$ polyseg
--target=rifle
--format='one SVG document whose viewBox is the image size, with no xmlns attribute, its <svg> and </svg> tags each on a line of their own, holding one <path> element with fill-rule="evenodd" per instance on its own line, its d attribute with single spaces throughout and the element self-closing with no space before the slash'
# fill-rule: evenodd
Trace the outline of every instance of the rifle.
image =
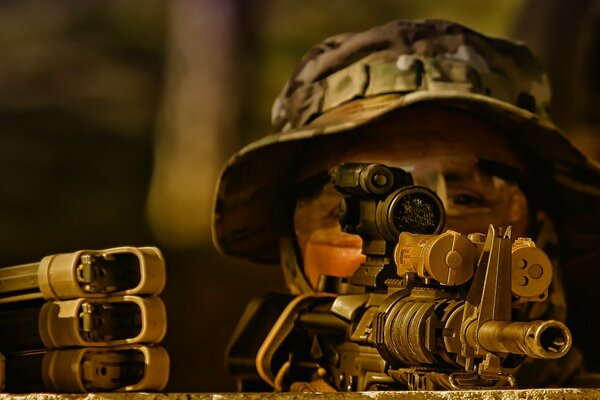
<svg viewBox="0 0 600 400">
<path fill-rule="evenodd" d="M 255 354 L 256 375 L 277 390 L 297 389 L 311 382 L 325 382 L 326 386 L 339 391 L 390 390 L 406 389 L 417 390 L 491 388 L 516 387 L 514 374 L 525 357 L 552 359 L 561 357 L 569 351 L 572 341 L 569 329 L 561 321 L 549 320 L 528 321 L 519 311 L 521 305 L 546 300 L 553 272 L 550 260 L 530 239 L 520 238 L 513 242 L 510 227 L 502 230 L 490 225 L 487 234 L 474 233 L 466 236 L 454 231 L 441 232 L 444 224 L 444 210 L 440 199 L 428 189 L 414 185 L 410 173 L 378 164 L 341 164 L 332 174 L 333 184 L 344 196 L 340 209 L 340 221 L 343 231 L 360 235 L 366 260 L 350 278 L 321 276 L 316 292 L 289 299 Z M 234 340 L 229 356 L 229 369 L 243 379 L 253 375 L 242 371 Z"/>
</svg>

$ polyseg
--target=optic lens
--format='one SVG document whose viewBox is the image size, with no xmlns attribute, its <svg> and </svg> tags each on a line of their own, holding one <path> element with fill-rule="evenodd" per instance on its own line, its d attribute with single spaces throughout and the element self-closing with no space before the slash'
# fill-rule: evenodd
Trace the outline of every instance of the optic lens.
<svg viewBox="0 0 600 400">
<path fill-rule="evenodd" d="M 440 219 L 440 210 L 438 204 L 432 196 L 422 192 L 417 192 L 413 193 L 409 193 L 401 197 L 391 211 L 394 224 L 399 232 L 408 232 L 418 234 L 431 234 L 435 232 L 438 226 Z"/>
<path fill-rule="evenodd" d="M 389 241 L 397 241 L 400 233 L 405 232 L 417 234 L 435 234 L 441 232 L 445 222 L 445 215 L 442 203 L 435 193 L 426 188 L 417 186 L 410 186 L 399 189 L 391 194 L 381 203 L 377 206 L 376 219 L 376 224 L 381 234 L 381 237 Z"/>
</svg>

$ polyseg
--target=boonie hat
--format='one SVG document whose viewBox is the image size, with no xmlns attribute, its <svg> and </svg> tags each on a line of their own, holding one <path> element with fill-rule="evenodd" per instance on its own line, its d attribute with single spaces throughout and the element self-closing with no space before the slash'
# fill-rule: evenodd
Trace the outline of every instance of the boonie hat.
<svg viewBox="0 0 600 400">
<path fill-rule="evenodd" d="M 290 201 L 294 170 L 319 146 L 332 141 L 342 144 L 346 135 L 377 135 L 377 129 L 370 129 L 388 118 L 400 119 L 418 105 L 427 104 L 474 115 L 497 127 L 526 159 L 533 172 L 528 184 L 545 203 L 544 207 L 554 220 L 565 252 L 579 259 L 593 253 L 598 260 L 600 177 L 600 169 L 571 144 L 548 118 L 550 94 L 547 78 L 540 63 L 525 46 L 505 40 L 488 37 L 456 23 L 438 20 L 421 21 L 397 21 L 363 32 L 337 35 L 313 47 L 303 58 L 274 104 L 272 119 L 275 132 L 246 146 L 230 159 L 221 174 L 216 193 L 213 224 L 213 238 L 218 249 L 227 254 L 266 263 L 277 263 L 279 259 L 279 240 L 282 234 L 289 234 L 291 218 Z"/>
</svg>

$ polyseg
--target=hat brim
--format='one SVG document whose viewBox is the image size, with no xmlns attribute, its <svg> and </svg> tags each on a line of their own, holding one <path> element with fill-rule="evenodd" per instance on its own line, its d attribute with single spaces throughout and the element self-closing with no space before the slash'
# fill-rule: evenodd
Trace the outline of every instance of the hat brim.
<svg viewBox="0 0 600 400">
<path fill-rule="evenodd" d="M 277 263 L 279 259 L 279 239 L 290 227 L 290 188 L 294 170 L 304 157 L 310 156 L 311 149 L 328 141 L 344 140 L 345 135 L 352 132 L 359 134 L 364 128 L 387 118 L 400 118 L 419 104 L 427 104 L 470 114 L 499 127 L 498 131 L 508 139 L 520 153 L 525 155 L 533 169 L 534 185 L 544 186 L 549 191 L 559 190 L 562 195 L 553 195 L 554 207 L 566 210 L 570 207 L 580 207 L 600 197 L 600 168 L 586 157 L 567 140 L 555 125 L 533 113 L 490 97 L 476 94 L 452 91 L 418 91 L 394 97 L 373 107 L 359 107 L 369 99 L 357 99 L 350 103 L 358 105 L 354 112 L 341 118 L 326 118 L 326 123 L 321 122 L 295 130 L 267 136 L 246 146 L 231 158 L 222 172 L 217 186 L 213 227 L 213 237 L 216 247 L 224 253 L 266 263 Z M 592 218 L 598 219 L 598 212 L 594 209 Z M 582 224 L 575 223 L 575 230 Z"/>
</svg>

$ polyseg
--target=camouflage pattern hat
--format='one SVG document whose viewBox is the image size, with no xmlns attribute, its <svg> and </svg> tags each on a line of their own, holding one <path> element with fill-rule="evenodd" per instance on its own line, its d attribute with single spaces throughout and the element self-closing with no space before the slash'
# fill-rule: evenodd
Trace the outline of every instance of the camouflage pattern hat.
<svg viewBox="0 0 600 400">
<path fill-rule="evenodd" d="M 568 142 L 548 119 L 547 110 L 550 100 L 548 83 L 540 63 L 525 46 L 483 35 L 460 25 L 445 21 L 427 21 L 396 21 L 364 32 L 344 34 L 333 37 L 312 48 L 305 56 L 275 102 L 273 109 L 273 125 L 276 132 L 248 145 L 231 158 L 222 172 L 216 194 L 213 230 L 214 243 L 224 253 L 272 264 L 279 261 L 279 237 L 290 232 L 290 190 L 294 169 L 310 156 L 312 149 L 327 141 L 338 141 L 342 145 L 346 134 L 377 135 L 377 129 L 367 129 L 380 121 L 423 104 L 430 104 L 475 115 L 497 125 L 534 167 L 535 179 L 532 184 L 553 198 L 546 208 L 571 244 L 567 251 L 597 252 L 599 218 L 600 170 Z M 581 210 L 589 210 L 589 215 L 582 218 Z"/>
</svg>

